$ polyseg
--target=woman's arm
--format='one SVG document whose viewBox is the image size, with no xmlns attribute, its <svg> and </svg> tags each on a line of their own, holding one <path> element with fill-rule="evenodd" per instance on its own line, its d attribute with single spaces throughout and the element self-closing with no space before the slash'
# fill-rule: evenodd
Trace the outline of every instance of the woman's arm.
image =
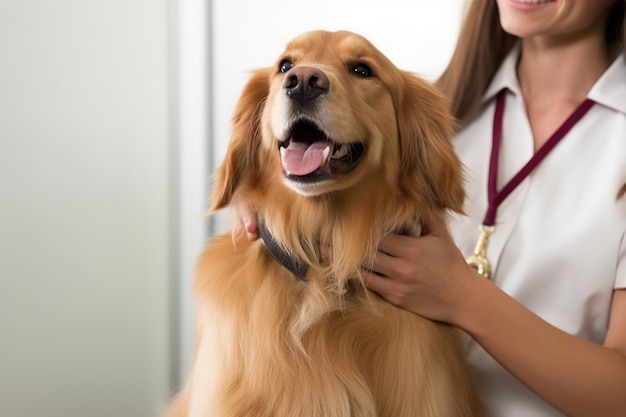
<svg viewBox="0 0 626 417">
<path fill-rule="evenodd" d="M 626 290 L 619 290 L 614 293 L 608 334 L 603 347 L 568 334 L 549 324 L 472 270 L 454 244 L 442 220 L 434 220 L 426 226 L 427 233 L 421 238 L 393 235 L 385 239 L 371 269 L 377 273 L 366 273 L 367 286 L 392 303 L 423 316 L 453 324 L 467 332 L 506 369 L 553 406 L 569 416 L 601 416 L 606 417 L 626 415 Z"/>
</svg>

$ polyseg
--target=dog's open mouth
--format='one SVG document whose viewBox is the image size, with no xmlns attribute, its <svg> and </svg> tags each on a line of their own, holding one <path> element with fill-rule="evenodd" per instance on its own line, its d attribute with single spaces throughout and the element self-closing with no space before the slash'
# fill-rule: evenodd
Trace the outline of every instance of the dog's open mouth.
<svg viewBox="0 0 626 417">
<path fill-rule="evenodd" d="M 287 178 L 298 181 L 313 182 L 329 179 L 338 174 L 346 174 L 355 169 L 365 153 L 365 146 L 359 142 L 344 144 L 336 143 L 323 132 L 315 123 L 308 121 L 297 121 L 291 128 L 287 139 L 279 143 L 283 168 L 286 174 Z"/>
</svg>

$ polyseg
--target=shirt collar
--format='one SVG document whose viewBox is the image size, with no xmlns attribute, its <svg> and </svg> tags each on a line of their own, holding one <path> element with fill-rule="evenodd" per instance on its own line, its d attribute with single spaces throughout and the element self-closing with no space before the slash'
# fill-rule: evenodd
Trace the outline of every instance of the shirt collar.
<svg viewBox="0 0 626 417">
<path fill-rule="evenodd" d="M 607 70 L 600 78 L 589 92 L 588 97 L 597 103 L 622 113 L 626 114 L 626 61 L 624 53 L 622 51 Z"/>
<path fill-rule="evenodd" d="M 517 95 L 520 95 L 521 90 L 518 82 L 516 69 L 520 51 L 520 42 L 517 42 L 513 47 L 504 60 L 497 71 L 487 89 L 481 101 L 483 104 L 488 101 L 496 95 L 503 89 L 507 89 Z"/>
<path fill-rule="evenodd" d="M 595 84 L 589 92 L 588 97 L 597 103 L 615 110 L 626 114 L 626 58 L 622 50 L 617 56 L 611 65 Z M 518 41 L 509 53 L 494 76 L 481 101 L 483 104 L 488 101 L 496 95 L 503 89 L 508 89 L 516 95 L 520 95 L 521 91 L 517 77 L 516 69 L 521 46 Z"/>
</svg>

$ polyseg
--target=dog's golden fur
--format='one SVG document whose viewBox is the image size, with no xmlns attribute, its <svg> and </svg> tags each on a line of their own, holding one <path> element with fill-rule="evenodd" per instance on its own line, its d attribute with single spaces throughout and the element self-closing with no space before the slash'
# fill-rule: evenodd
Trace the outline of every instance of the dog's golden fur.
<svg viewBox="0 0 626 417">
<path fill-rule="evenodd" d="M 456 330 L 392 306 L 364 288 L 359 271 L 373 257 L 381 237 L 394 231 L 407 230 L 425 216 L 443 216 L 446 209 L 461 211 L 464 196 L 460 164 L 451 147 L 452 124 L 445 101 L 428 82 L 398 69 L 363 37 L 347 32 L 310 32 L 292 40 L 274 67 L 256 71 L 242 92 L 233 120 L 233 133 L 226 157 L 217 174 L 211 210 L 231 205 L 254 207 L 276 242 L 295 257 L 309 264 L 306 280 L 299 280 L 273 258 L 261 240 L 249 241 L 239 227 L 231 235 L 214 238 L 200 259 L 194 286 L 197 309 L 197 341 L 195 363 L 188 383 L 170 409 L 167 416 L 220 417 L 463 417 L 484 415 L 472 388 Z M 336 145 L 360 143 L 364 151 L 358 163 L 346 163 L 319 182 L 290 179 L 278 149 L 293 134 L 292 124 L 303 115 L 313 121 Z M 287 78 L 301 68 L 328 79 L 314 103 L 295 103 L 287 94 Z"/>
</svg>

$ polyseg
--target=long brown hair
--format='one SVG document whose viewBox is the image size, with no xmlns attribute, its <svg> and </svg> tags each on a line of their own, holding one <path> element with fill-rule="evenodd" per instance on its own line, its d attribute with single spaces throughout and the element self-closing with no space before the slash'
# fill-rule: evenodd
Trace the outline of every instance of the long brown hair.
<svg viewBox="0 0 626 417">
<path fill-rule="evenodd" d="M 495 0 L 471 0 L 459 37 L 455 50 L 448 66 L 436 83 L 449 99 L 452 113 L 457 121 L 459 127 L 463 126 L 476 109 L 495 73 L 516 42 L 518 38 L 505 32 L 500 25 L 498 6 Z M 626 12 L 626 0 L 617 0 L 609 14 L 606 31 L 606 39 L 609 44 L 619 43 L 626 54 Z M 618 198 L 626 194 L 626 182 L 618 192 Z"/>
</svg>

